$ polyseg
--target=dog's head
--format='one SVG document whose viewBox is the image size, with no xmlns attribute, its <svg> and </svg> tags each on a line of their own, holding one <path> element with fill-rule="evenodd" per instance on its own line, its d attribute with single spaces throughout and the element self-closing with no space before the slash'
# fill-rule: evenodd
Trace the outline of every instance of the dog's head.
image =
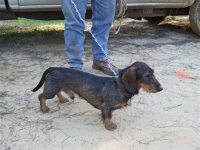
<svg viewBox="0 0 200 150">
<path fill-rule="evenodd" d="M 122 70 L 121 71 L 119 75 L 125 87 L 129 92 L 133 94 L 137 94 L 139 90 L 139 89 L 143 89 L 145 91 L 150 93 L 154 93 L 162 91 L 163 88 L 162 87 L 155 77 L 154 74 L 154 70 L 152 69 L 146 64 L 142 62 L 135 62 L 135 63 L 128 67 Z"/>
</svg>

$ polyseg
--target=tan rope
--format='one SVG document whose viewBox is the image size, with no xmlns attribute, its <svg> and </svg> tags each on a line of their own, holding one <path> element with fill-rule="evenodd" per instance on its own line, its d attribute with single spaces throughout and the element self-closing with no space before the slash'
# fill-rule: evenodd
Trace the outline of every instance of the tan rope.
<svg viewBox="0 0 200 150">
<path fill-rule="evenodd" d="M 120 25 L 117 27 L 115 23 L 115 19 L 113 22 L 114 30 L 115 34 L 119 34 L 118 33 L 120 30 L 123 18 L 127 9 L 126 0 L 116 0 L 116 6 L 115 17 L 116 19 L 120 19 Z"/>
</svg>

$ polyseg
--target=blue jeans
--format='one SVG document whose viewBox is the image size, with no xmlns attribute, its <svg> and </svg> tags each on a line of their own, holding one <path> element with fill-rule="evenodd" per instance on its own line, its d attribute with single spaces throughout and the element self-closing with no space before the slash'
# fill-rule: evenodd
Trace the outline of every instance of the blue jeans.
<svg viewBox="0 0 200 150">
<path fill-rule="evenodd" d="M 84 32 L 85 26 L 85 22 L 84 22 L 87 4 L 87 0 L 61 0 L 62 9 L 65 19 L 64 24 L 65 22 L 65 29 L 64 34 L 66 54 L 67 54 L 69 60 L 68 62 L 71 68 L 72 67 L 81 67 L 82 69 L 83 64 L 82 57 L 84 53 L 84 43 L 85 37 Z M 110 27 L 111 27 L 115 12 L 116 0 L 91 0 L 92 10 L 92 25 L 93 25 L 91 30 L 92 34 L 92 47 L 93 59 L 97 61 L 103 61 L 107 59 L 108 59 L 107 52 L 108 54 L 108 42 Z"/>
</svg>

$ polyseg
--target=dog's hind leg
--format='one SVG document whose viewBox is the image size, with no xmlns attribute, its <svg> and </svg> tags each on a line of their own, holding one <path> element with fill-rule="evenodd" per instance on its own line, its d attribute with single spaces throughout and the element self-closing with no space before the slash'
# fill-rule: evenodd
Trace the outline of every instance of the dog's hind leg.
<svg viewBox="0 0 200 150">
<path fill-rule="evenodd" d="M 62 95 L 61 91 L 57 93 L 57 96 L 60 102 L 63 103 L 68 102 L 69 101 L 67 97 L 66 99 L 66 97 Z"/>
<path fill-rule="evenodd" d="M 43 93 L 39 95 L 38 98 L 40 102 L 40 108 L 43 113 L 45 113 L 49 112 L 49 109 L 46 104 L 46 99 L 44 98 L 44 94 Z"/>
<path fill-rule="evenodd" d="M 105 124 L 105 128 L 108 130 L 113 130 L 117 129 L 117 125 L 115 124 L 111 121 L 112 113 L 110 108 L 105 105 L 107 104 L 103 103 L 101 106 L 102 116 L 103 123 Z"/>
<path fill-rule="evenodd" d="M 45 113 L 49 112 L 49 108 L 47 107 L 46 102 L 47 99 L 51 99 L 55 97 L 55 94 L 56 96 L 58 92 L 59 94 L 60 89 L 59 87 L 53 86 L 49 84 L 48 85 L 48 81 L 47 84 L 45 84 L 44 88 L 43 93 L 38 96 L 38 98 L 40 102 L 40 107 L 42 112 Z"/>
</svg>

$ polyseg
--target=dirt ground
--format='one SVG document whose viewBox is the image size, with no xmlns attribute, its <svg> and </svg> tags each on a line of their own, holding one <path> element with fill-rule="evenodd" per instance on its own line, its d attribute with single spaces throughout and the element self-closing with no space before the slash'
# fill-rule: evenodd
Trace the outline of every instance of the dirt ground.
<svg viewBox="0 0 200 150">
<path fill-rule="evenodd" d="M 120 68 L 123 68 L 137 61 L 141 61 L 145 62 L 154 68 L 156 77 L 162 85 L 164 90 L 161 93 L 151 94 L 141 91 L 139 95 L 133 97 L 131 106 L 119 110 L 113 111 L 113 120 L 118 126 L 117 130 L 113 131 L 109 131 L 105 129 L 101 121 L 100 111 L 94 108 L 85 101 L 77 96 L 74 102 L 60 104 L 56 98 L 48 101 L 47 104 L 51 109 L 49 113 L 44 114 L 40 111 L 37 97 L 42 91 L 42 89 L 34 93 L 30 91 L 37 85 L 44 70 L 52 66 L 57 66 L 68 67 L 67 60 L 64 50 L 63 31 L 53 32 L 46 35 L 27 35 L 0 39 L 0 149 L 3 150 L 66 150 L 128 150 L 200 150 L 200 50 L 200 38 L 193 33 L 190 29 L 178 26 L 149 24 L 148 22 L 131 20 L 124 23 L 120 33 L 116 35 L 111 32 L 109 44 L 109 54 L 111 62 Z M 85 51 L 84 58 L 84 71 L 99 75 L 104 75 L 100 72 L 92 69 L 91 41 L 90 35 L 86 33 Z M 197 78 L 191 79 L 179 77 L 174 72 L 179 70 Z"/>
</svg>

